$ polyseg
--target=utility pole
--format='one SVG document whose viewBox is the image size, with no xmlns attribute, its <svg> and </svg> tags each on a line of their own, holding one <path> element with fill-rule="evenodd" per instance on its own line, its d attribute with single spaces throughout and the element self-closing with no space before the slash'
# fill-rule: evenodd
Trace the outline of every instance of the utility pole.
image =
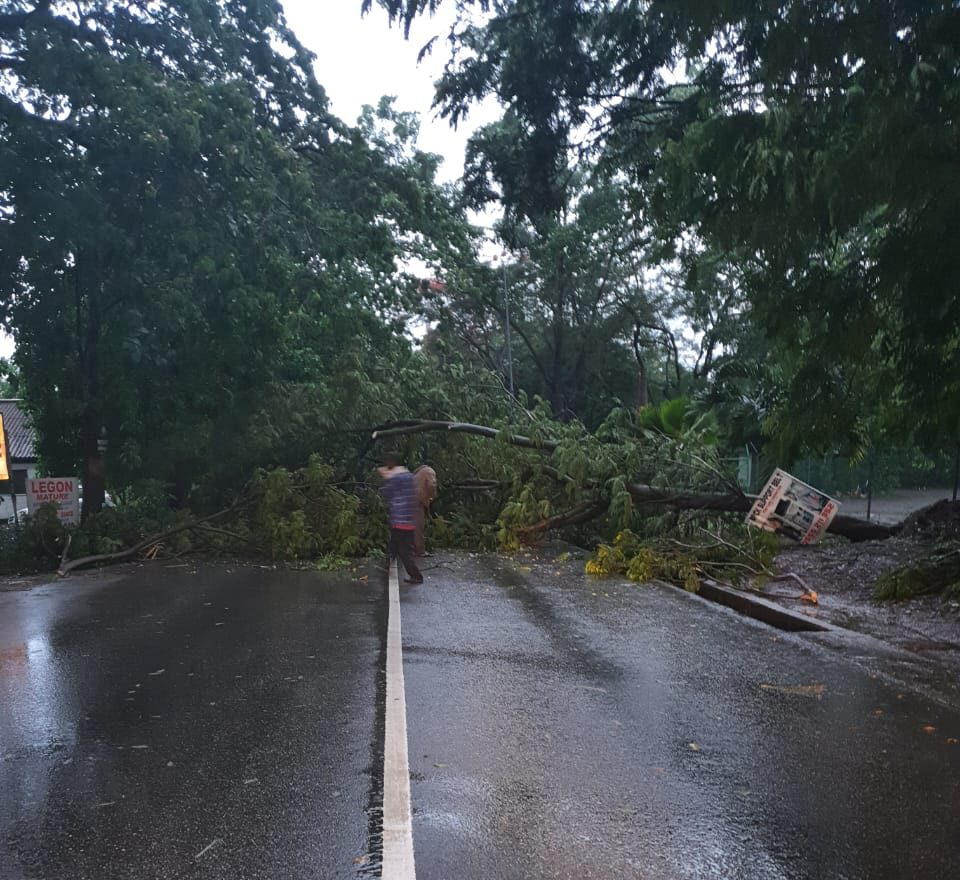
<svg viewBox="0 0 960 880">
<path fill-rule="evenodd" d="M 512 399 L 515 400 L 511 336 L 511 331 L 509 301 L 507 281 L 507 269 L 505 253 L 502 259 L 502 286 L 505 314 L 505 335 L 507 351 L 508 377 L 508 388 Z"/>
</svg>

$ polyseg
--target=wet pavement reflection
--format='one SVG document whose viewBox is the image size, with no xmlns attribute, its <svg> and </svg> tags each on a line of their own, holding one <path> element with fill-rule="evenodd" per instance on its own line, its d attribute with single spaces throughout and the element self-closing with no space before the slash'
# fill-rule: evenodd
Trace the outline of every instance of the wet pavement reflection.
<svg viewBox="0 0 960 880">
<path fill-rule="evenodd" d="M 797 634 L 785 634 L 669 589 L 591 580 L 544 566 L 464 558 L 441 564 L 424 585 L 403 595 L 408 715 L 418 876 L 422 878 L 866 878 L 960 877 L 960 746 L 960 714 L 903 691 Z"/>
<path fill-rule="evenodd" d="M 377 713 L 385 608 L 379 583 L 313 573 L 215 567 L 171 569 L 155 566 L 106 585 L 64 582 L 0 597 L 0 878 L 20 878 L 339 877 L 374 871 L 378 763 L 382 746 Z"/>
<path fill-rule="evenodd" d="M 787 878 L 956 878 L 960 872 L 960 713 L 888 678 L 883 669 L 801 633 L 784 633 L 668 588 L 585 579 L 578 566 L 465 554 L 433 557 L 425 585 L 402 589 L 404 660 L 416 858 L 420 880 Z M 0 880 L 139 878 L 326 878 L 378 876 L 386 595 L 381 571 L 364 580 L 316 573 L 216 566 L 171 568 L 153 564 L 123 578 L 58 583 L 0 597 Z"/>
</svg>

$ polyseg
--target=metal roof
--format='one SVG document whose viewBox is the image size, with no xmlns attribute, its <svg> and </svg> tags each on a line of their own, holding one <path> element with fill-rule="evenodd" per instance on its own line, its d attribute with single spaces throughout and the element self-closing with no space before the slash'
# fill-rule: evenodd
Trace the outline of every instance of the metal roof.
<svg viewBox="0 0 960 880">
<path fill-rule="evenodd" d="M 3 421 L 8 441 L 8 452 L 12 460 L 36 460 L 35 443 L 35 435 L 28 416 L 20 407 L 20 399 L 0 399 L 0 412 L 3 416 Z"/>
</svg>

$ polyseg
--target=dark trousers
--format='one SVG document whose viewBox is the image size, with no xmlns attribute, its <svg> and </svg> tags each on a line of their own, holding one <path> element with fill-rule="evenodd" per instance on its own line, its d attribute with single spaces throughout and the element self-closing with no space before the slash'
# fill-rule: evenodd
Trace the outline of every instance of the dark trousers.
<svg viewBox="0 0 960 880">
<path fill-rule="evenodd" d="M 398 558 L 406 571 L 409 579 L 416 581 L 422 581 L 423 577 L 414 559 L 414 531 L 407 529 L 390 528 L 390 535 L 389 554 L 391 559 Z"/>
</svg>

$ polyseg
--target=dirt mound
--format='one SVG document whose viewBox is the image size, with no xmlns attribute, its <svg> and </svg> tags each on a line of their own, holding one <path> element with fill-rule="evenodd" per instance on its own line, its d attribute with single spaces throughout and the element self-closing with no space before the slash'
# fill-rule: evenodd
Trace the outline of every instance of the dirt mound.
<svg viewBox="0 0 960 880">
<path fill-rule="evenodd" d="M 941 500 L 929 506 L 916 511 L 908 516 L 904 521 L 901 533 L 906 536 L 960 536 L 960 501 Z"/>
</svg>

